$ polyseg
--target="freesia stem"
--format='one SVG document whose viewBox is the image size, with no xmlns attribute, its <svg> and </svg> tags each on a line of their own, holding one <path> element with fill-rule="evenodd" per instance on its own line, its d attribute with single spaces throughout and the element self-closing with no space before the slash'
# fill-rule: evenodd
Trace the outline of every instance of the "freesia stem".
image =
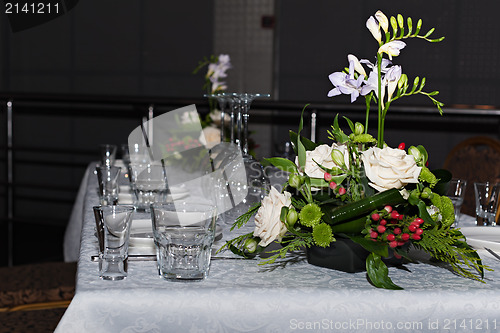
<svg viewBox="0 0 500 333">
<path fill-rule="evenodd" d="M 377 53 L 377 59 L 378 81 L 378 95 L 377 93 L 378 101 L 378 130 L 377 145 L 379 148 L 383 148 L 384 133 L 383 132 L 384 121 L 382 113 L 382 107 L 383 99 L 382 92 L 381 71 L 382 55 L 381 53 Z"/>
</svg>

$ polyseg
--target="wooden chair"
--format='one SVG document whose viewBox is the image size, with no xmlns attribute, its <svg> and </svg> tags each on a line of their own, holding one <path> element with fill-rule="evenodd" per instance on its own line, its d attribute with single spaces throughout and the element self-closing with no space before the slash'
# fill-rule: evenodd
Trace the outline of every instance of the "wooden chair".
<svg viewBox="0 0 500 333">
<path fill-rule="evenodd" d="M 76 263 L 53 262 L 55 263 L 42 263 L 0 268 L 0 333 L 7 332 L 53 332 L 74 295 L 76 274 Z"/>
<path fill-rule="evenodd" d="M 500 182 L 500 141 L 490 137 L 482 136 L 477 136 L 465 140 L 455 146 L 448 154 L 444 163 L 443 167 L 451 171 L 454 178 L 458 178 L 467 180 L 467 186 L 464 201 L 461 212 L 468 215 L 475 216 L 475 205 L 474 182 Z"/>
</svg>

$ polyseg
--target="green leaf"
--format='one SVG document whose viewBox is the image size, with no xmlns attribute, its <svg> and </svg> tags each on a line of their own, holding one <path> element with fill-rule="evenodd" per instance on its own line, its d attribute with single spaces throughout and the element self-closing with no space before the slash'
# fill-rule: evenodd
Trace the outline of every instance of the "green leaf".
<svg viewBox="0 0 500 333">
<path fill-rule="evenodd" d="M 388 245 L 385 243 L 377 242 L 371 241 L 373 240 L 368 239 L 361 235 L 347 235 L 349 238 L 355 242 L 360 245 L 368 251 L 378 255 L 382 257 L 388 257 Z"/>
<path fill-rule="evenodd" d="M 320 145 L 316 143 L 301 135 L 300 140 L 306 149 L 306 150 L 311 151 L 315 149 L 315 148 Z M 292 142 L 295 153 L 297 154 L 297 148 L 296 144 L 298 136 L 298 134 L 290 130 L 289 133 L 290 142 Z"/>
<path fill-rule="evenodd" d="M 288 172 L 293 173 L 297 172 L 297 167 L 295 163 L 288 159 L 278 157 L 275 157 L 271 158 L 266 158 L 263 160 L 267 161 L 279 169 Z"/>
<path fill-rule="evenodd" d="M 401 290 L 403 289 L 392 282 L 388 275 L 388 269 L 384 262 L 382 261 L 380 256 L 372 253 L 366 258 L 366 264 L 367 274 L 370 281 L 375 287 L 393 290 Z"/>
<path fill-rule="evenodd" d="M 425 165 L 428 159 L 428 154 L 424 146 L 420 145 L 418 145 L 417 148 L 419 150 L 423 157 L 423 164 Z"/>
<path fill-rule="evenodd" d="M 427 206 L 425 202 L 420 199 L 417 205 L 419 212 L 419 217 L 423 219 L 425 223 L 427 223 L 431 225 L 432 226 L 436 226 L 436 223 L 429 214 L 427 210 Z"/>
<path fill-rule="evenodd" d="M 482 265 L 482 261 L 480 257 L 477 253 L 478 252 L 474 251 L 470 245 L 463 241 L 456 240 L 453 245 L 458 248 L 469 250 L 464 253 L 465 256 L 469 257 L 470 261 L 475 262 L 479 265 L 475 266 L 476 270 L 480 273 L 481 279 L 484 279 L 484 270 Z"/>
<path fill-rule="evenodd" d="M 355 127 L 353 122 L 348 118 L 344 116 L 343 118 L 347 121 L 352 133 L 356 132 L 355 131 Z"/>
<path fill-rule="evenodd" d="M 303 128 L 303 115 L 305 111 L 306 107 L 310 104 L 306 104 L 303 108 L 299 125 L 299 129 L 297 134 L 297 152 L 299 165 L 299 169 L 303 170 L 305 166 L 306 162 L 306 150 L 300 139 L 301 138 L 300 134 Z"/>
</svg>

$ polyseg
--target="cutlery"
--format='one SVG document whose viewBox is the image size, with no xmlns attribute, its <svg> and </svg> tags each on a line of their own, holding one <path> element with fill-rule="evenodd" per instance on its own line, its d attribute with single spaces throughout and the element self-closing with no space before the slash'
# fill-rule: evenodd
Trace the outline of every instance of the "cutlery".
<svg viewBox="0 0 500 333">
<path fill-rule="evenodd" d="M 488 248 L 483 248 L 486 250 L 497 259 L 500 260 L 500 255 L 499 255 L 490 249 Z"/>
<path fill-rule="evenodd" d="M 156 254 L 150 254 L 152 255 L 145 254 L 143 255 L 128 255 L 128 260 L 131 261 L 156 261 Z M 251 260 L 251 259 L 240 257 L 229 257 L 213 256 L 212 255 L 211 260 Z M 99 256 L 97 255 L 92 255 L 91 257 L 91 261 L 94 262 L 98 262 L 99 260 Z"/>
</svg>

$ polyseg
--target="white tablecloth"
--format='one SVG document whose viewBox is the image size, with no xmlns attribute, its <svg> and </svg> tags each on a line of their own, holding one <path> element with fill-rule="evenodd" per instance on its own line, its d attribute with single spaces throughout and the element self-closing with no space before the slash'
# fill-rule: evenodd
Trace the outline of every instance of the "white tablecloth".
<svg viewBox="0 0 500 333">
<path fill-rule="evenodd" d="M 395 283 L 406 289 L 401 291 L 393 291 L 374 288 L 366 281 L 366 273 L 346 273 L 309 265 L 303 255 L 273 265 L 259 266 L 256 260 L 225 259 L 212 261 L 209 278 L 198 282 L 171 282 L 161 279 L 158 275 L 155 261 L 129 261 L 129 277 L 123 281 L 103 281 L 98 278 L 98 263 L 90 261 L 90 256 L 97 254 L 97 243 L 94 233 L 94 219 L 91 207 L 97 203 L 96 184 L 95 177 L 88 177 L 83 206 L 83 224 L 78 266 L 76 294 L 55 332 L 274 332 L 292 332 L 331 331 L 354 332 L 367 331 L 390 332 L 422 332 L 435 331 L 464 332 L 497 332 L 500 328 L 500 262 L 484 251 L 479 251 L 483 261 L 496 271 L 486 273 L 485 283 L 469 280 L 455 275 L 445 268 L 424 264 L 407 264 L 408 271 L 390 267 L 390 275 Z M 224 239 L 232 238 L 227 226 L 224 226 Z"/>
</svg>

